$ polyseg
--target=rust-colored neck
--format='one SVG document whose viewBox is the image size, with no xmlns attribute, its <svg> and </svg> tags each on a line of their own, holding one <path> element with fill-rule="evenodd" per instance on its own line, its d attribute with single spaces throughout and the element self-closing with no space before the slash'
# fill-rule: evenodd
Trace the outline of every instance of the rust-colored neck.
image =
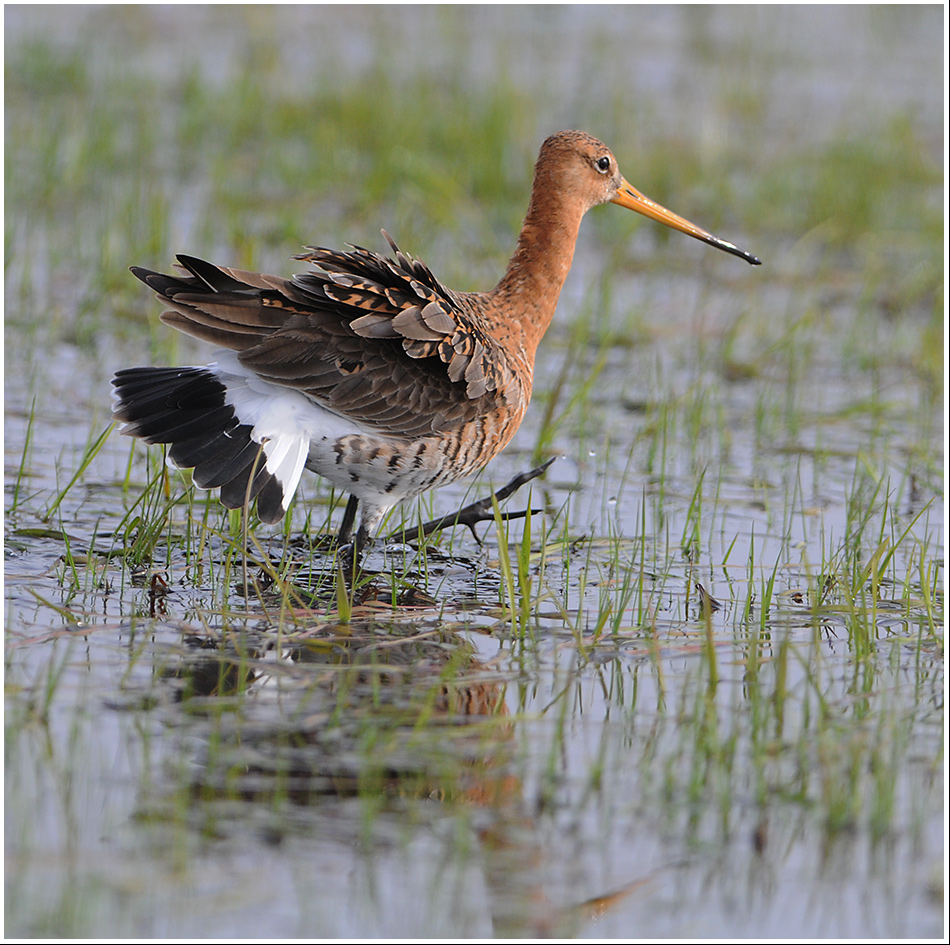
<svg viewBox="0 0 950 945">
<path fill-rule="evenodd" d="M 560 292 L 570 269 L 581 220 L 587 208 L 580 201 L 573 199 L 551 177 L 543 163 L 539 161 L 527 213 L 517 244 L 505 274 L 492 293 L 497 311 L 505 313 L 506 331 L 521 333 L 524 352 L 532 364 L 537 346 L 552 320 Z"/>
</svg>

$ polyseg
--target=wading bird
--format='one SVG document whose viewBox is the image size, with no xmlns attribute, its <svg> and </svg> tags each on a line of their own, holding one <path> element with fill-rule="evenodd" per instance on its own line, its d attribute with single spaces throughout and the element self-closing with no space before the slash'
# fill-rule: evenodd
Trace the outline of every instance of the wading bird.
<svg viewBox="0 0 950 945">
<path fill-rule="evenodd" d="M 581 219 L 591 207 L 610 202 L 637 212 L 758 265 L 761 260 L 703 230 L 645 197 L 625 180 L 610 149 L 586 133 L 567 131 L 552 135 L 541 145 L 528 210 L 507 271 L 494 289 L 481 293 L 457 293 L 443 286 L 423 263 L 401 252 L 384 231 L 393 253 L 389 258 L 355 246 L 347 252 L 311 247 L 296 257 L 314 267 L 289 279 L 216 266 L 189 256 L 177 256 L 181 275 L 166 275 L 138 267 L 131 269 L 169 308 L 161 317 L 166 324 L 218 347 L 215 361 L 202 367 L 141 367 L 119 371 L 113 379 L 114 413 L 126 434 L 169 446 L 169 459 L 181 468 L 193 468 L 193 483 L 203 489 L 219 488 L 222 504 L 236 509 L 256 498 L 259 520 L 273 524 L 284 516 L 305 467 L 351 495 L 340 533 L 340 543 L 349 543 L 359 507 L 354 551 L 359 552 L 387 512 L 400 501 L 478 471 L 507 445 L 524 417 L 531 395 L 536 348 L 550 323 L 572 259 Z"/>
</svg>

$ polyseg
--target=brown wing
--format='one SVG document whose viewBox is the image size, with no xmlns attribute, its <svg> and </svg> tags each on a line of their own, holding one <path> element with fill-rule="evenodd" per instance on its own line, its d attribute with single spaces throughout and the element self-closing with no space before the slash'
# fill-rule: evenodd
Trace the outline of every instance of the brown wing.
<svg viewBox="0 0 950 945">
<path fill-rule="evenodd" d="M 188 276 L 174 277 L 134 267 L 133 272 L 173 308 L 162 315 L 163 321 L 197 338 L 237 351 L 242 363 L 268 381 L 299 390 L 340 414 L 397 435 L 412 436 L 451 429 L 497 407 L 525 397 L 503 349 L 479 323 L 477 296 L 459 296 L 443 288 L 424 264 L 401 253 L 386 233 L 395 255 L 390 259 L 355 246 L 350 253 L 312 247 L 295 258 L 312 262 L 316 269 L 289 279 L 219 267 L 185 255 L 177 258 Z"/>
</svg>

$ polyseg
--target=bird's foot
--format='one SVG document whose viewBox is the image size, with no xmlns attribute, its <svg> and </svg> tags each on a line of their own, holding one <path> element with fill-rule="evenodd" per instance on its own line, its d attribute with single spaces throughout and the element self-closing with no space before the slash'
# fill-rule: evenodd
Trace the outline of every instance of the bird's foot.
<svg viewBox="0 0 950 945">
<path fill-rule="evenodd" d="M 468 505 L 454 512 L 415 527 L 395 532 L 387 537 L 386 541 L 395 540 L 406 542 L 414 541 L 428 536 L 445 528 L 457 525 L 463 525 L 469 528 L 477 542 L 482 544 L 474 528 L 477 523 L 495 520 L 494 505 L 499 504 L 528 482 L 542 475 L 553 462 L 553 457 L 540 466 L 514 477 L 503 487 L 491 495 Z M 526 517 L 529 509 L 511 512 L 500 512 L 501 518 L 504 522 Z M 539 514 L 540 510 L 530 510 L 532 514 Z"/>
</svg>

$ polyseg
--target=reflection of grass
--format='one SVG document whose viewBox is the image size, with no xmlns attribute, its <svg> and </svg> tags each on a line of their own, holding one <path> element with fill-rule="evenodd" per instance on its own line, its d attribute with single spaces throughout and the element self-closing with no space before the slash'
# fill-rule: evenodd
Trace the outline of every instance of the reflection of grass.
<svg viewBox="0 0 950 945">
<path fill-rule="evenodd" d="M 767 264 L 750 275 L 611 208 L 590 214 L 583 240 L 598 251 L 545 343 L 553 370 L 540 373 L 521 457 L 564 454 L 571 474 L 552 473 L 516 500 L 546 513 L 482 529 L 489 551 L 480 557 L 465 534 L 445 533 L 421 562 L 391 558 L 378 581 L 353 585 L 305 568 L 321 556 L 336 497 L 318 485 L 277 532 L 258 530 L 163 468 L 158 450 L 132 449 L 126 479 L 84 493 L 84 481 L 107 444 L 90 436 L 52 494 L 38 494 L 30 478 L 40 455 L 37 421 L 54 408 L 43 381 L 58 368 L 49 353 L 62 341 L 96 360 L 107 337 L 153 362 L 178 361 L 176 334 L 156 325 L 156 306 L 125 269 L 130 262 L 161 267 L 183 249 L 239 266 L 275 268 L 304 241 L 376 243 L 380 224 L 455 288 L 486 287 L 499 273 L 524 208 L 536 141 L 525 133 L 537 91 L 502 79 L 476 90 L 430 73 L 390 82 L 384 49 L 374 73 L 333 87 L 297 88 L 262 41 L 232 84 L 216 84 L 194 69 L 165 82 L 134 73 L 127 62 L 102 71 L 85 48 L 64 52 L 42 43 L 7 50 L 7 369 L 31 377 L 38 405 L 15 452 L 10 507 L 18 522 L 53 513 L 55 528 L 14 533 L 19 553 L 54 544 L 49 575 L 36 593 L 45 615 L 78 637 L 104 611 L 131 641 L 122 684 L 191 734 L 180 743 L 153 734 L 150 708 L 132 710 L 125 745 L 150 795 L 162 795 L 181 831 L 198 822 L 209 838 L 241 832 L 241 817 L 263 818 L 274 842 L 308 829 L 339 793 L 364 799 L 363 841 L 393 809 L 423 819 L 437 798 L 459 827 L 443 858 L 474 842 L 467 811 L 444 800 L 485 787 L 445 744 L 476 756 L 457 713 L 435 719 L 445 693 L 466 689 L 469 656 L 448 636 L 411 667 L 333 665 L 350 633 L 375 614 L 371 636 L 392 637 L 380 614 L 412 615 L 401 603 L 430 593 L 438 603 L 420 608 L 419 627 L 463 618 L 462 602 L 501 641 L 514 717 L 479 729 L 490 757 L 532 802 L 504 850 L 480 849 L 503 887 L 518 832 L 538 834 L 566 861 L 564 837 L 586 838 L 590 817 L 603 816 L 602 837 L 665 838 L 673 862 L 715 848 L 753 873 L 781 873 L 790 849 L 820 856 L 850 835 L 913 849 L 929 830 L 942 757 L 939 742 L 943 610 L 940 530 L 933 524 L 942 489 L 935 410 L 943 395 L 942 224 L 938 176 L 912 118 L 884 113 L 862 139 L 804 140 L 758 161 L 738 139 L 709 163 L 692 143 L 641 131 L 620 165 L 649 194 L 731 239 L 735 228 Z M 214 654 L 246 667 L 240 636 L 251 626 L 279 651 L 269 686 L 307 685 L 333 697 L 274 734 L 280 699 L 261 727 L 242 726 L 269 689 L 254 680 L 175 709 L 143 616 L 165 614 L 216 635 Z M 72 754 L 61 769 L 47 725 L 73 678 L 61 650 L 45 655 L 23 644 L 7 651 L 7 767 L 44 770 L 65 786 L 84 763 Z M 765 114 L 767 84 L 723 81 L 726 101 L 752 120 Z M 623 88 L 591 105 L 591 126 L 620 122 Z M 219 784 L 194 786 L 191 737 L 203 744 Z M 102 931 L 64 905 L 55 934 Z M 442 495 L 395 514 L 429 519 L 454 503 Z M 389 702 L 415 671 L 422 696 L 406 710 Z M 70 727 L 88 737 L 95 723 L 81 706 Z M 650 236 L 642 259 L 631 253 L 633 230 Z M 508 828 L 508 816 L 486 807 L 476 817 Z M 9 791 L 14 810 L 32 808 L 15 781 Z M 72 819 L 86 815 L 83 799 L 65 797 Z M 591 743 L 577 730 L 608 716 Z M 162 597 L 148 581 L 154 571 L 169 579 Z M 179 849 L 168 861 L 187 873 L 190 858 Z M 524 746 L 498 751 L 512 728 Z M 94 525 L 73 526 L 94 505 Z M 170 772 L 151 753 L 172 755 Z"/>
</svg>

